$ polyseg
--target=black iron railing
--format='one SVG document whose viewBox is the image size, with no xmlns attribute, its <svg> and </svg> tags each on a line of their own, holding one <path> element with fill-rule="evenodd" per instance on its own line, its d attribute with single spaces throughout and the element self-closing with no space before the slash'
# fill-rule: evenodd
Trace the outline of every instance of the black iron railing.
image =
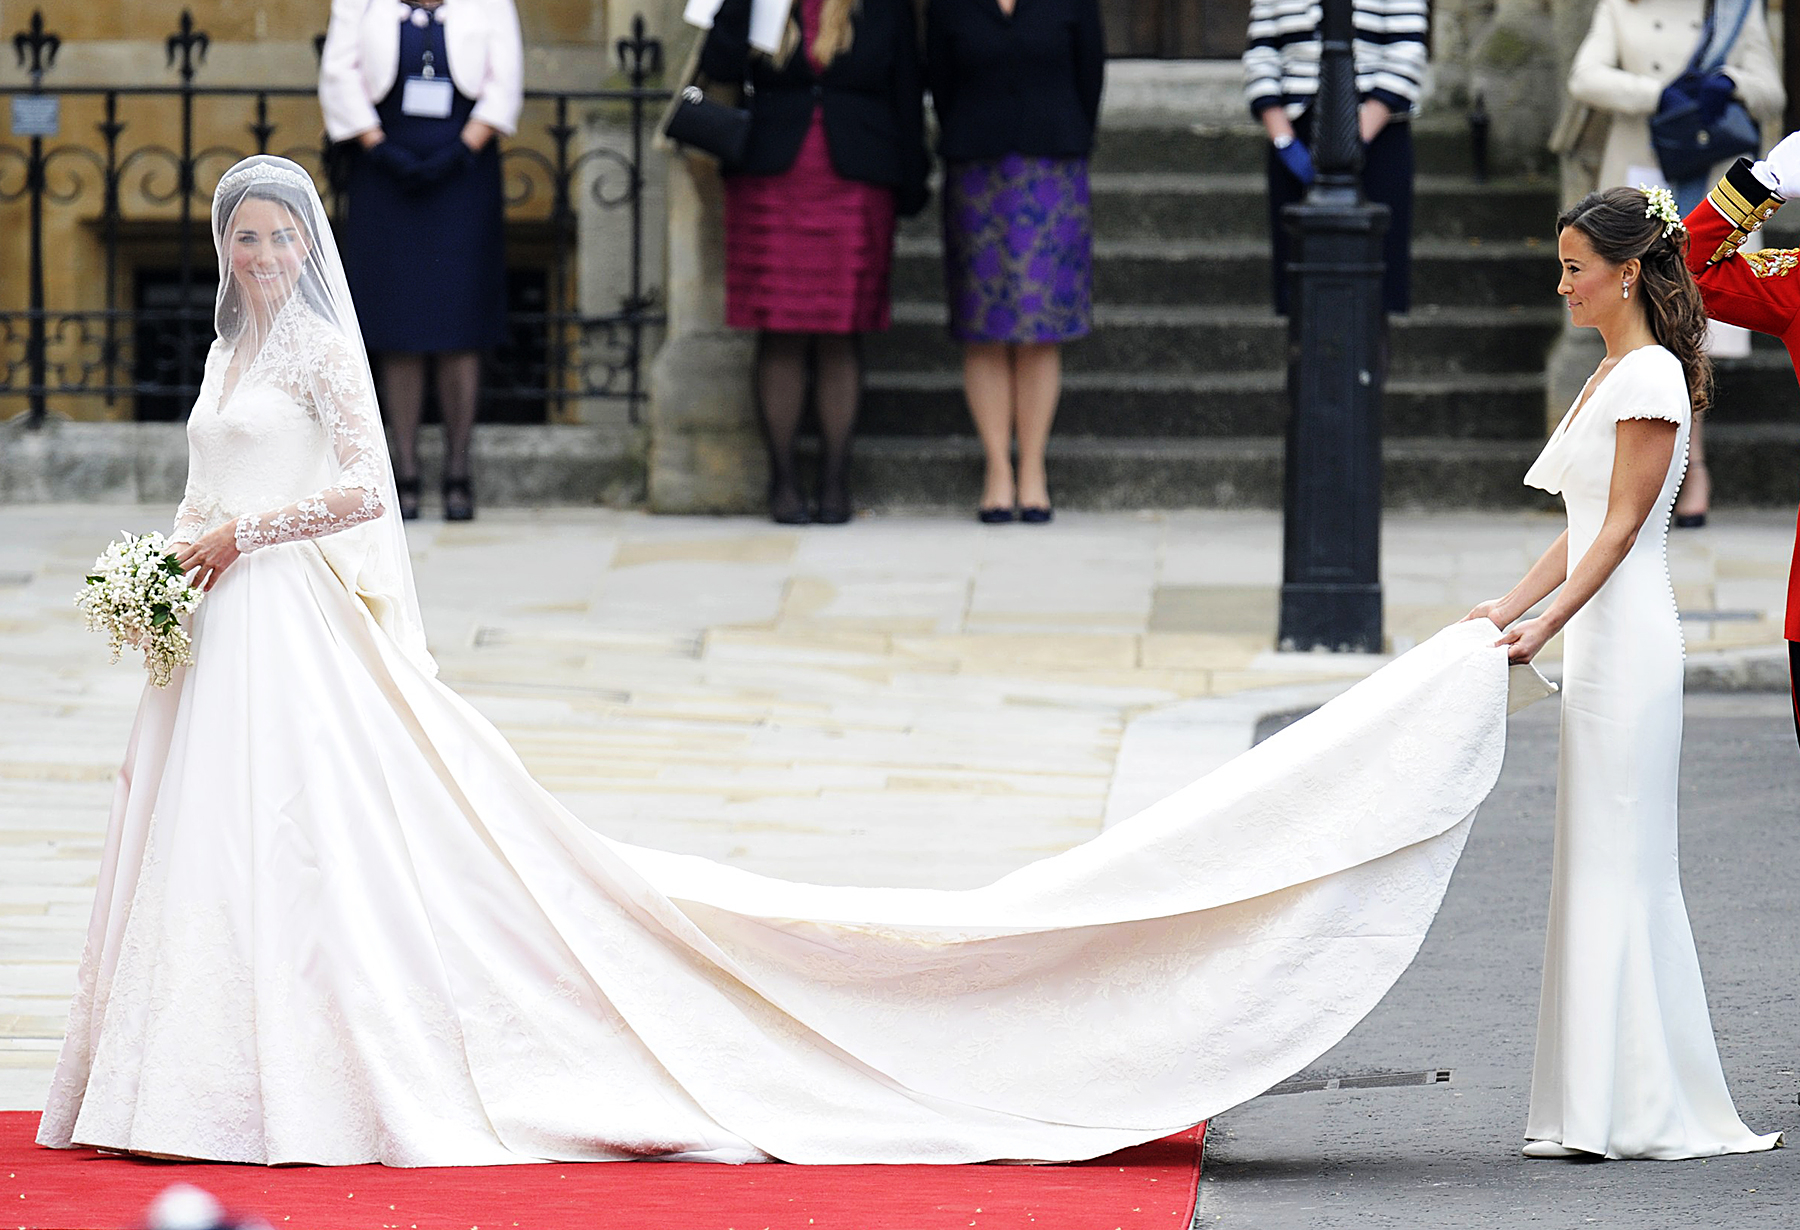
<svg viewBox="0 0 1800 1230">
<path fill-rule="evenodd" d="M 278 153 L 310 169 L 337 218 L 343 209 L 338 159 L 322 135 L 315 91 L 308 87 L 214 87 L 196 83 L 211 41 L 186 10 L 165 45 L 178 83 L 121 87 L 47 84 L 62 43 L 39 11 L 11 42 L 30 87 L 11 92 L 13 142 L 0 141 L 0 211 L 24 209 L 26 225 L 0 228 L 0 270 L 25 268 L 24 304 L 0 303 L 0 419 L 21 400 L 33 426 L 41 423 L 52 403 L 97 402 L 141 418 L 178 417 L 196 395 L 211 331 L 216 271 L 208 225 L 210 192 L 226 168 L 250 153 Z M 647 333 L 664 324 L 657 287 L 646 284 L 643 156 L 647 128 L 669 93 L 650 84 L 662 74 L 662 48 L 639 16 L 613 49 L 625 86 L 585 91 L 528 91 L 520 131 L 503 150 L 510 269 L 506 341 L 484 367 L 483 404 L 502 418 L 543 422 L 579 399 L 623 400 L 637 416 Z M 583 210 L 624 217 L 628 253 L 603 311 L 582 311 L 577 269 Z M 586 110 L 602 110 L 622 141 L 576 150 L 577 121 Z M 69 263 L 50 288 L 46 260 Z M 243 132 L 244 142 L 210 141 L 221 132 Z"/>
</svg>

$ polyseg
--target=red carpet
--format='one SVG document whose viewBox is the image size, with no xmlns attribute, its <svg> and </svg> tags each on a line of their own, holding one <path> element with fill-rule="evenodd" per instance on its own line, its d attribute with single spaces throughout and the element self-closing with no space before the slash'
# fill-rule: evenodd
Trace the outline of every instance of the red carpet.
<svg viewBox="0 0 1800 1230">
<path fill-rule="evenodd" d="M 208 1190 L 236 1215 L 260 1215 L 279 1230 L 714 1230 L 1187 1230 L 1192 1222 L 1206 1126 L 1094 1161 L 1058 1166 L 729 1166 L 689 1163 L 622 1163 L 407 1170 L 381 1167 L 281 1168 L 149 1161 L 36 1147 L 37 1113 L 0 1112 L 0 1226 L 34 1230 L 136 1230 L 150 1201 L 168 1184 L 185 1181 Z"/>
</svg>

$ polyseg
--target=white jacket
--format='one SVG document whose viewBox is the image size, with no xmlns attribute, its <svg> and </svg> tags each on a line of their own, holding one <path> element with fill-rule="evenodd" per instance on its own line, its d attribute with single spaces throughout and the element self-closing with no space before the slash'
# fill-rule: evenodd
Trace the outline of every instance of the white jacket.
<svg viewBox="0 0 1800 1230">
<path fill-rule="evenodd" d="M 1649 139 L 1648 118 L 1656 111 L 1662 90 L 1684 70 L 1695 49 L 1704 15 L 1704 0 L 1599 0 L 1588 34 L 1576 52 L 1568 84 L 1569 93 L 1578 101 L 1613 115 L 1597 187 L 1627 186 L 1630 167 L 1657 167 Z M 1737 86 L 1737 95 L 1762 126 L 1765 145 L 1780 137 L 1779 121 L 1785 106 L 1785 94 L 1761 3 L 1755 3 L 1723 68 Z"/>
<path fill-rule="evenodd" d="M 376 105 L 394 86 L 398 73 L 400 21 L 411 11 L 401 0 L 333 0 L 321 62 L 319 96 L 328 136 L 334 141 L 346 140 L 380 126 Z M 477 100 L 471 116 L 508 135 L 515 133 L 522 105 L 522 43 L 517 13 L 512 0 L 445 0 L 433 15 L 443 25 L 449 73 L 459 93 Z"/>
</svg>

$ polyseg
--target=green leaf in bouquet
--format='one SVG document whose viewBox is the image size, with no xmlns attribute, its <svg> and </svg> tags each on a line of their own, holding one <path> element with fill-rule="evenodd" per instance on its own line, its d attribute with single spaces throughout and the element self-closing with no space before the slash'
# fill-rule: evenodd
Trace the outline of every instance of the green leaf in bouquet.
<svg viewBox="0 0 1800 1230">
<path fill-rule="evenodd" d="M 164 554 L 163 559 L 163 571 L 171 576 L 182 576 L 184 571 L 176 556 L 172 554 Z"/>
<path fill-rule="evenodd" d="M 97 585 L 104 584 L 106 579 L 103 575 L 88 574 L 85 579 L 87 584 L 92 585 Z"/>
</svg>

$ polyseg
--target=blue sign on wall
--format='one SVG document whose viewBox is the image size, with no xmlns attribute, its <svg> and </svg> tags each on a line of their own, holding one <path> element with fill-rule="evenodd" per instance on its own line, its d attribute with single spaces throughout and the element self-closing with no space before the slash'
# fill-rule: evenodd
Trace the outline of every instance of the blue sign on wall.
<svg viewBox="0 0 1800 1230">
<path fill-rule="evenodd" d="M 60 132 L 60 97 L 46 95 L 14 95 L 11 99 L 11 131 L 13 136 L 28 137 L 54 137 Z"/>
</svg>

